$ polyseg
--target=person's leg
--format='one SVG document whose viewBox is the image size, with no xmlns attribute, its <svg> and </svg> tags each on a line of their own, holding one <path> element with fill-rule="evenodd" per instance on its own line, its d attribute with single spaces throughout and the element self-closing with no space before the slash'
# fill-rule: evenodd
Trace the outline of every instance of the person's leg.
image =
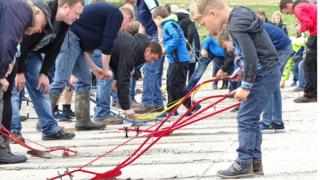
<svg viewBox="0 0 320 180">
<path fill-rule="evenodd" d="M 295 99 L 294 102 L 299 103 L 303 103 L 316 102 L 317 100 L 317 37 L 313 36 L 308 37 L 306 56 L 304 62 L 304 67 L 305 79 L 307 83 L 305 88 L 304 90 L 304 94 L 302 97 L 298 98 Z"/>
<path fill-rule="evenodd" d="M 279 81 L 278 77 L 280 77 L 279 67 L 277 66 L 273 68 L 268 70 L 261 70 L 257 75 L 252 88 L 250 89 L 250 93 L 247 99 L 241 102 L 240 109 L 237 117 L 238 125 L 238 136 L 239 146 L 237 149 L 238 156 L 236 160 L 228 170 L 217 171 L 219 176 L 228 177 L 234 176 L 239 177 L 244 175 L 253 176 L 252 163 L 254 161 L 261 161 L 262 157 L 261 148 L 262 137 L 261 132 L 258 126 L 260 115 L 265 107 L 268 99 L 274 90 L 276 85 Z"/>
<path fill-rule="evenodd" d="M 69 91 L 68 88 L 65 88 L 63 92 L 63 116 L 66 118 L 70 118 L 75 117 L 75 113 L 71 110 L 71 105 L 72 99 L 74 92 L 73 90 Z"/>
<path fill-rule="evenodd" d="M 158 110 L 163 110 L 163 106 L 164 108 L 162 93 L 160 89 L 161 87 L 161 78 L 158 77 L 162 76 L 163 70 L 163 59 L 161 59 L 159 60 L 154 62 L 153 64 L 156 71 L 155 72 L 155 81 L 153 94 L 154 100 L 153 99 L 154 108 Z M 159 81 L 160 79 L 160 83 Z"/>
<path fill-rule="evenodd" d="M 206 58 L 208 57 L 201 57 L 190 79 L 189 80 L 187 87 L 186 85 L 186 90 L 189 91 L 194 87 L 196 86 L 196 85 L 200 80 L 206 69 L 208 65 L 211 61 L 210 57 Z"/>
<path fill-rule="evenodd" d="M 155 96 L 154 98 L 155 83 L 158 82 L 154 79 L 156 79 L 156 72 L 155 68 L 154 63 L 150 64 L 144 64 L 143 69 L 144 78 L 143 81 L 143 86 L 142 101 L 142 105 L 147 108 L 154 108 L 154 102 Z"/>
<path fill-rule="evenodd" d="M 196 64 L 194 61 L 193 63 L 191 63 L 189 64 L 188 73 L 188 78 L 187 82 L 189 82 L 191 77 L 192 77 L 192 73 L 193 74 L 195 70 Z"/>
<path fill-rule="evenodd" d="M 54 118 L 53 117 L 50 100 L 48 94 L 43 93 L 43 87 L 39 88 L 41 89 L 36 89 L 38 78 L 39 80 L 40 71 L 42 66 L 43 60 L 43 59 L 40 54 L 36 53 L 32 54 L 29 54 L 29 55 L 25 62 L 25 72 L 24 72 L 26 79 L 26 87 L 29 93 L 29 95 L 33 103 L 36 112 L 39 118 L 40 124 L 42 128 L 42 133 L 47 135 L 54 134 L 60 130 Z"/>
<path fill-rule="evenodd" d="M 91 121 L 90 114 L 90 96 L 91 84 L 92 78 L 91 73 L 87 65 L 86 64 L 85 56 L 83 52 L 81 52 L 78 59 L 77 60 L 74 69 L 74 75 L 79 79 L 76 83 L 75 90 L 75 98 L 76 96 L 75 104 L 75 108 L 76 122 L 75 126 L 76 130 L 80 131 L 93 130 L 100 130 L 105 128 L 105 124 L 97 124 Z M 108 101 L 110 107 L 110 100 L 109 102 Z M 109 90 L 111 89 L 110 87 Z M 110 93 L 109 96 L 110 98 Z"/>
<path fill-rule="evenodd" d="M 304 71 L 303 67 L 304 61 L 305 60 L 303 60 L 299 62 L 299 80 L 298 78 L 299 83 L 299 87 L 304 88 L 306 87 L 306 83 Z"/>
<path fill-rule="evenodd" d="M 15 133 L 16 134 L 21 133 L 22 125 L 21 126 L 20 116 L 20 112 L 19 114 L 20 108 L 20 100 L 19 96 L 20 94 L 14 86 L 11 92 L 11 96 L 12 112 L 11 130 L 11 132 Z"/>
<path fill-rule="evenodd" d="M 130 78 L 130 88 L 129 95 L 130 101 L 135 101 L 135 92 L 136 84 L 136 80 L 132 75 Z"/>
<path fill-rule="evenodd" d="M 62 45 L 61 50 L 57 58 L 55 63 L 55 67 L 54 78 L 52 83 L 50 86 L 50 96 L 51 100 L 52 108 L 54 108 L 58 101 L 61 94 L 65 88 L 68 83 L 76 63 L 81 51 L 79 42 L 79 38 L 73 33 L 69 31 L 66 35 L 66 36 Z"/>
</svg>

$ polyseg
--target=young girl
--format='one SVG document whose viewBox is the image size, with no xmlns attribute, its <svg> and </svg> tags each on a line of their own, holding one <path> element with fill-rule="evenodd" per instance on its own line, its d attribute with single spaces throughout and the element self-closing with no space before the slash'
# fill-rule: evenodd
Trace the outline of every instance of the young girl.
<svg viewBox="0 0 320 180">
<path fill-rule="evenodd" d="M 280 28 L 288 35 L 288 33 L 287 28 L 285 24 L 283 24 L 283 18 L 282 14 L 278 11 L 277 11 L 273 13 L 272 18 L 272 23 L 279 27 Z"/>
</svg>

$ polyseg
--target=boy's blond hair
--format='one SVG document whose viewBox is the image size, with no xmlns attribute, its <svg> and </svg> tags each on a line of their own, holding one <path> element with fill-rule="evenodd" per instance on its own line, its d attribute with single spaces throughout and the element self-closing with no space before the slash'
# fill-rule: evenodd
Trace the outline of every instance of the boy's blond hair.
<svg viewBox="0 0 320 180">
<path fill-rule="evenodd" d="M 167 18 L 170 14 L 168 10 L 168 9 L 163 6 L 160 6 L 156 8 L 152 13 L 152 19 L 154 19 L 158 16 L 164 19 L 165 18 Z"/>
<path fill-rule="evenodd" d="M 193 0 L 192 3 L 190 10 L 190 16 L 191 20 L 197 22 L 199 19 L 208 14 L 209 10 L 214 8 L 221 9 L 222 9 L 226 8 L 226 4 L 225 4 L 224 0 Z"/>
<path fill-rule="evenodd" d="M 278 16 L 280 17 L 280 23 L 283 24 L 283 17 L 280 11 L 277 11 L 273 13 L 272 16 L 272 23 L 275 23 L 275 17 Z"/>
<path fill-rule="evenodd" d="M 129 16 L 131 20 L 135 19 L 134 7 L 133 6 L 129 4 L 126 4 L 124 5 L 118 9 L 121 9 L 119 10 L 125 13 Z"/>
</svg>

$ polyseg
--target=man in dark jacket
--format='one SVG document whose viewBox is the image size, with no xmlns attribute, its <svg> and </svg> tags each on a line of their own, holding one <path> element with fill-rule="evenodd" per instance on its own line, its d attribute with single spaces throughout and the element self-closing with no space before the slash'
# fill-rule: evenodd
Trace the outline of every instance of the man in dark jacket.
<svg viewBox="0 0 320 180">
<path fill-rule="evenodd" d="M 132 71 L 136 69 L 145 63 L 148 64 L 152 63 L 162 57 L 162 49 L 161 45 L 157 42 L 149 40 L 147 36 L 139 33 L 133 36 L 128 33 L 124 32 L 119 32 L 114 42 L 114 46 L 111 55 L 110 67 L 114 74 L 114 79 L 116 80 L 118 97 L 119 102 L 122 109 L 125 110 L 126 114 L 134 118 L 134 113 L 131 112 L 130 106 L 129 93 L 130 79 Z M 110 117 L 102 120 L 95 119 L 95 122 L 102 124 L 114 124 L 117 122 L 109 122 L 111 121 Z M 97 98 L 97 104 L 102 103 L 103 99 Z M 95 64 L 100 64 L 96 59 Z M 92 62 L 91 58 L 88 59 Z"/>
<path fill-rule="evenodd" d="M 24 36 L 21 45 L 21 55 L 17 58 L 18 66 L 18 73 L 16 77 L 16 87 L 18 91 L 24 87 L 25 83 L 33 103 L 41 125 L 43 134 L 42 139 L 44 140 L 71 139 L 75 136 L 73 133 L 65 133 L 58 125 L 53 116 L 49 97 L 47 93 L 49 87 L 48 72 L 56 58 L 68 28 L 76 19 L 78 19 L 80 14 L 83 10 L 83 0 L 51 0 L 48 5 L 52 14 L 50 22 L 53 26 L 52 30 L 47 26 L 45 31 L 29 36 Z M 13 126 L 11 129 L 19 135 L 20 135 L 21 125 L 19 119 L 13 121 Z M 17 91 L 13 92 L 17 95 Z"/>
<path fill-rule="evenodd" d="M 109 64 L 114 41 L 120 28 L 123 18 L 122 14 L 118 8 L 106 2 L 99 2 L 85 6 L 84 12 L 81 14 L 80 19 L 71 26 L 66 36 L 59 55 L 56 61 L 56 66 L 53 83 L 51 85 L 50 92 L 51 103 L 53 107 L 59 99 L 60 95 L 70 79 L 71 74 L 74 74 L 78 79 L 75 89 L 76 95 L 75 108 L 76 122 L 75 126 L 77 130 L 93 130 L 105 128 L 105 125 L 94 124 L 90 119 L 90 102 L 91 74 L 89 67 L 98 78 L 105 79 L 111 78 L 112 74 L 109 68 Z M 93 64 L 86 65 L 86 55 L 96 49 L 101 50 L 102 54 L 101 58 L 103 66 L 102 70 Z"/>
<path fill-rule="evenodd" d="M 17 46 L 21 35 L 26 34 L 30 35 L 34 33 L 41 32 L 43 28 L 47 23 L 47 20 L 50 16 L 50 12 L 46 4 L 41 1 L 28 1 L 13 0 L 9 1 L 0 1 L 0 64 L 1 62 L 0 71 L 0 125 L 3 125 L 9 129 L 8 125 L 10 125 L 11 115 L 10 91 L 14 83 L 10 81 L 13 80 L 14 76 L 11 72 L 15 54 L 17 50 Z M 24 156 L 18 156 L 11 153 L 8 139 L 5 139 L 0 135 L 0 164 L 8 164 L 24 162 L 28 159 Z"/>
</svg>

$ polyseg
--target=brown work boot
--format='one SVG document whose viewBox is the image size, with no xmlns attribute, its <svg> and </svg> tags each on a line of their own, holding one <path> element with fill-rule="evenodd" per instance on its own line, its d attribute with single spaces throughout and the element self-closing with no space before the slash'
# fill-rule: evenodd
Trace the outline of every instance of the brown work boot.
<svg viewBox="0 0 320 180">
<path fill-rule="evenodd" d="M 120 117 L 111 116 L 104 119 L 100 120 L 97 120 L 93 121 L 97 124 L 112 125 L 116 125 L 123 124 L 123 119 L 119 118 Z"/>
<path fill-rule="evenodd" d="M 139 114 L 150 113 L 154 112 L 156 109 L 154 107 L 146 106 L 140 106 L 139 108 L 135 109 L 134 108 L 135 113 Z"/>
<path fill-rule="evenodd" d="M 262 160 L 254 159 L 253 162 L 253 169 L 254 173 L 260 175 L 264 175 L 263 169 Z"/>
<path fill-rule="evenodd" d="M 304 96 L 294 99 L 294 102 L 297 103 L 310 103 L 317 102 L 317 97 L 312 97 L 312 98 Z"/>
</svg>

